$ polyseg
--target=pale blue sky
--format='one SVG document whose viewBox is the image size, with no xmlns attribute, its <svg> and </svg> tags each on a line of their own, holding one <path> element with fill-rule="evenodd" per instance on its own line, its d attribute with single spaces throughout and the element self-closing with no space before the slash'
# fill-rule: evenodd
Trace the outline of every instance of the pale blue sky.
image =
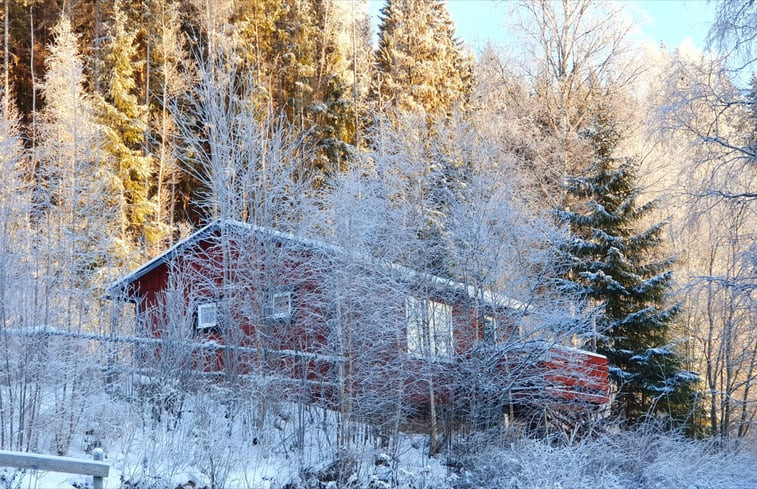
<svg viewBox="0 0 757 489">
<path fill-rule="evenodd" d="M 706 36 L 713 18 L 713 5 L 705 0 L 619 0 L 635 18 L 644 38 L 657 44 L 663 41 L 670 50 L 679 46 L 688 36 L 696 47 L 704 49 Z M 484 45 L 487 39 L 497 42 L 503 42 L 506 38 L 505 24 L 511 0 L 447 0 L 447 7 L 456 24 L 457 35 L 475 51 Z M 370 12 L 376 17 L 386 0 L 369 0 Z"/>
<path fill-rule="evenodd" d="M 635 5 L 637 17 L 641 22 L 639 24 L 646 37 L 655 42 L 664 41 L 669 48 L 679 47 L 685 38 L 690 38 L 695 46 L 704 49 L 708 32 L 714 19 L 715 3 L 704 0 L 639 0 L 634 2 L 627 2 Z M 648 19 L 644 20 L 644 14 L 649 15 Z"/>
</svg>

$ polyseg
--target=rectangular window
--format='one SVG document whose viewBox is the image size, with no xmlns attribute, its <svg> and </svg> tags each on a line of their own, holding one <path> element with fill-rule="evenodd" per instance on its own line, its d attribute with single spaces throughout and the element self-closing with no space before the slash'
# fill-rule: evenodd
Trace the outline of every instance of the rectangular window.
<svg viewBox="0 0 757 489">
<path fill-rule="evenodd" d="M 483 318 L 482 329 L 482 333 L 483 341 L 488 344 L 493 345 L 497 344 L 498 339 L 497 336 L 497 322 L 495 316 L 486 314 Z"/>
<path fill-rule="evenodd" d="M 283 291 L 281 292 L 276 292 L 271 295 L 270 310 L 270 317 L 276 319 L 285 319 L 290 317 L 292 313 L 292 291 Z"/>
<path fill-rule="evenodd" d="M 437 358 L 449 357 L 453 354 L 452 306 L 433 300 L 419 300 L 413 297 L 406 297 L 407 342 L 408 353 L 418 356 Z"/>
<path fill-rule="evenodd" d="M 197 329 L 208 329 L 217 326 L 217 307 L 215 302 L 199 303 L 197 309 Z"/>
</svg>

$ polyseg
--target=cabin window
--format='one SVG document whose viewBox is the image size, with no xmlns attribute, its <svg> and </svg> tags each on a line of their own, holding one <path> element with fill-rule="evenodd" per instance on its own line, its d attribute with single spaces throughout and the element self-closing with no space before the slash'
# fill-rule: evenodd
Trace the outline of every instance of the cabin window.
<svg viewBox="0 0 757 489">
<path fill-rule="evenodd" d="M 197 310 L 197 329 L 209 329 L 217 326 L 217 304 L 214 302 L 198 303 Z"/>
<path fill-rule="evenodd" d="M 450 357 L 453 351 L 452 344 L 453 333 L 452 328 L 452 306 L 433 300 L 420 300 L 413 297 L 406 297 L 407 342 L 408 353 L 419 356 L 437 358 Z"/>
<path fill-rule="evenodd" d="M 273 293 L 270 295 L 269 316 L 273 319 L 286 319 L 291 317 L 292 313 L 292 291 L 279 291 Z"/>
<path fill-rule="evenodd" d="M 484 315 L 482 323 L 482 338 L 485 343 L 493 345 L 497 343 L 497 325 L 496 316 L 488 314 Z"/>
</svg>

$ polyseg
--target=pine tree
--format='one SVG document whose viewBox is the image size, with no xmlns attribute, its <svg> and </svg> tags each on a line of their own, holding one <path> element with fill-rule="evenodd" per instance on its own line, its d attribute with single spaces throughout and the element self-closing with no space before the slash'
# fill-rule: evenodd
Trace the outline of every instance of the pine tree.
<svg viewBox="0 0 757 489">
<path fill-rule="evenodd" d="M 472 62 L 462 49 L 461 44 L 454 36 L 454 24 L 442 0 L 387 0 L 387 4 L 381 11 L 377 57 L 377 81 L 374 97 L 380 109 L 389 108 L 405 111 L 424 111 L 430 115 L 449 115 L 455 109 L 464 106 L 471 91 L 472 81 Z"/>
<path fill-rule="evenodd" d="M 662 257 L 661 243 L 664 224 L 659 223 L 647 228 L 643 227 L 643 219 L 654 207 L 654 203 L 638 205 L 639 191 L 636 182 L 636 165 L 633 160 L 617 158 L 614 154 L 620 135 L 601 107 L 595 114 L 593 129 L 589 135 L 594 149 L 594 159 L 583 176 L 569 179 L 567 190 L 575 208 L 556 211 L 559 218 L 570 226 L 572 240 L 560 248 L 568 267 L 566 282 L 568 288 L 588 299 L 602 311 L 597 318 L 596 352 L 607 356 L 611 369 L 611 376 L 620 388 L 615 402 L 619 412 L 631 422 L 639 422 L 648 415 L 669 415 L 671 419 L 680 421 L 687 416 L 691 407 L 691 387 L 697 376 L 681 368 L 682 362 L 672 337 L 674 322 L 679 311 L 678 305 L 669 305 L 667 299 L 671 289 L 673 259 Z"/>
</svg>

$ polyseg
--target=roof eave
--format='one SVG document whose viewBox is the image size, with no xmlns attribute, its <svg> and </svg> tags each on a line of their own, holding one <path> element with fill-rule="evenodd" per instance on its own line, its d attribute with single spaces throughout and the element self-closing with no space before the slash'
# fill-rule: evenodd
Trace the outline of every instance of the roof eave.
<svg viewBox="0 0 757 489">
<path fill-rule="evenodd" d="M 136 299 L 126 292 L 129 287 L 133 283 L 162 265 L 169 262 L 176 256 L 188 247 L 193 245 L 205 238 L 220 227 L 220 221 L 214 221 L 179 242 L 164 252 L 149 261 L 137 269 L 131 272 L 124 277 L 114 282 L 106 289 L 105 298 L 112 300 L 120 300 L 124 302 L 135 302 Z"/>
</svg>

